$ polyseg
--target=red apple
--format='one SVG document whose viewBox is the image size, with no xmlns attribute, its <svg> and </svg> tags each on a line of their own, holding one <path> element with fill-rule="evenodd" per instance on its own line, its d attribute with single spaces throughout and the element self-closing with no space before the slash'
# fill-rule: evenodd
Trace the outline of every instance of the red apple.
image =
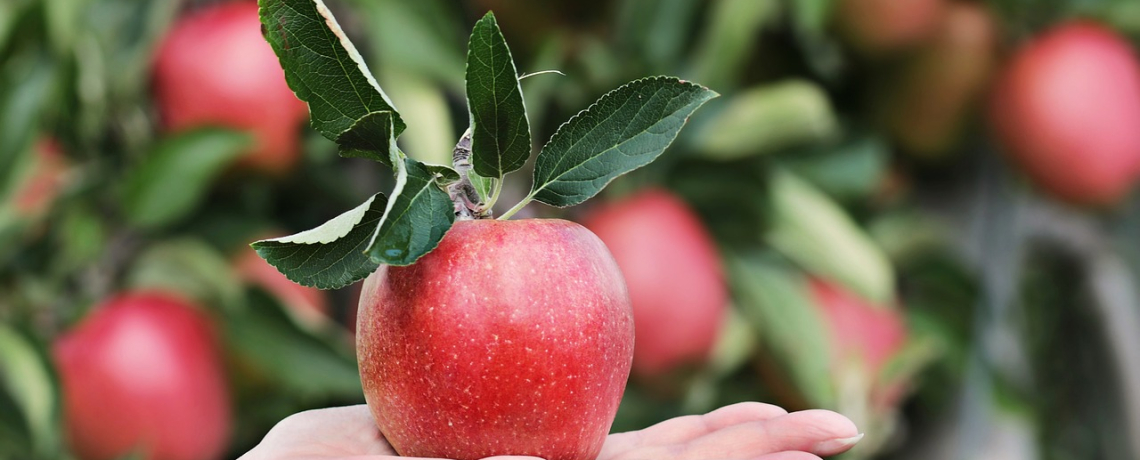
<svg viewBox="0 0 1140 460">
<path fill-rule="evenodd" d="M 254 135 L 256 143 L 252 151 L 238 162 L 242 165 L 256 170 L 279 174 L 289 171 L 299 160 L 299 124 L 307 117 L 307 106 L 295 96 L 288 86 L 277 57 L 261 34 L 257 2 L 239 1 L 206 7 L 180 19 L 170 31 L 158 49 L 153 71 L 154 96 L 165 128 L 174 131 L 205 125 L 215 125 L 247 130 Z"/>
<path fill-rule="evenodd" d="M 52 349 L 60 377 L 68 438 L 74 453 L 84 460 L 107 460 L 121 458 L 133 452 L 143 452 L 148 460 L 206 460 L 220 458 L 226 445 L 230 427 L 230 408 L 225 378 L 210 322 L 194 306 L 175 296 L 159 292 L 132 292 L 109 299 L 97 308 L 77 327 L 58 338 Z"/>
<path fill-rule="evenodd" d="M 649 189 L 617 202 L 609 203 L 587 216 L 583 224 L 598 236 L 610 250 L 622 271 L 629 291 L 635 319 L 636 343 L 632 373 L 640 377 L 651 378 L 660 376 L 688 364 L 700 365 L 706 361 L 717 339 L 726 311 L 728 294 L 724 276 L 715 244 L 699 219 L 684 202 L 669 192 L 661 189 Z"/>
<path fill-rule="evenodd" d="M 328 324 L 329 304 L 324 292 L 318 289 L 297 284 L 290 280 L 278 270 L 263 259 L 253 249 L 246 247 L 233 260 L 233 265 L 239 277 L 247 283 L 259 287 L 272 295 L 281 302 L 288 312 L 307 326 L 320 327 Z"/>
<path fill-rule="evenodd" d="M 381 432 L 401 456 L 475 460 L 494 455 L 529 455 L 551 460 L 595 460 L 611 425 L 628 377 L 633 351 L 633 317 L 622 275 L 603 243 L 585 228 L 565 220 L 457 221 L 437 248 L 408 267 L 383 266 L 366 280 L 361 297 L 357 330 L 357 351 L 365 396 Z"/>
<path fill-rule="evenodd" d="M 841 33 L 853 47 L 863 53 L 871 55 L 879 55 L 892 53 L 919 45 L 933 34 L 937 28 L 945 5 L 945 0 L 839 0 L 834 14 L 837 27 Z"/>
<path fill-rule="evenodd" d="M 1116 202 L 1127 192 L 1140 167 L 1140 69 L 1129 42 L 1104 27 L 1090 22 L 1077 21 L 1059 26 L 1039 37 L 1019 50 L 1006 70 L 992 102 L 992 124 L 1007 153 L 1039 186 L 1060 198 L 1076 204 L 1107 205 Z"/>
<path fill-rule="evenodd" d="M 906 345 L 908 335 L 902 312 L 893 306 L 876 306 L 839 286 L 819 279 L 811 279 L 810 289 L 816 305 L 826 323 L 831 345 L 833 364 L 838 371 L 853 365 L 863 370 L 872 383 L 873 397 L 880 406 L 892 406 L 902 393 L 898 382 L 881 381 L 879 378 L 884 368 Z"/>
</svg>

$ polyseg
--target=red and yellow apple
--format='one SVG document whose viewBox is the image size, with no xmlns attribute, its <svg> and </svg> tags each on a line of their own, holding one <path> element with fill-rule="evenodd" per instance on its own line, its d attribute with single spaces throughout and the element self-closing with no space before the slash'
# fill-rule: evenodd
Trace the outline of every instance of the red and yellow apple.
<svg viewBox="0 0 1140 460">
<path fill-rule="evenodd" d="M 595 460 L 611 425 L 628 377 L 634 345 L 633 317 L 621 272 L 603 243 L 585 228 L 569 221 L 535 219 L 514 221 L 480 220 L 456 222 L 437 248 L 408 267 L 382 266 L 363 284 L 357 327 L 357 351 L 365 397 L 382 434 L 402 456 L 475 460 L 494 455 L 529 455 L 551 460 Z"/>
<path fill-rule="evenodd" d="M 289 172 L 299 160 L 299 128 L 308 113 L 306 104 L 298 99 L 287 85 L 283 71 L 273 50 L 260 33 L 260 22 L 257 2 L 243 0 L 206 7 L 180 19 L 170 31 L 158 48 L 153 69 L 153 92 L 163 126 L 171 132 L 200 126 L 213 125 L 245 130 L 253 134 L 256 142 L 252 150 L 237 161 L 240 166 L 272 174 Z"/>
<path fill-rule="evenodd" d="M 619 201 L 605 204 L 587 216 L 582 222 L 606 244 L 624 275 L 634 313 L 636 333 L 633 372 L 636 376 L 647 378 L 659 377 L 689 365 L 699 366 L 707 360 L 716 341 L 727 310 L 727 286 L 715 244 L 698 217 L 682 200 L 662 189 L 648 189 Z"/>
<path fill-rule="evenodd" d="M 1140 169 L 1140 84 L 1140 65 L 1129 42 L 1105 27 L 1091 22 L 1078 21 L 1060 25 L 1036 38 L 1017 52 L 1005 71 L 992 98 L 991 123 L 1005 151 L 1037 185 L 1055 196 L 1075 204 L 1104 206 L 1115 203 L 1128 192 Z"/>
<path fill-rule="evenodd" d="M 75 328 L 59 337 L 53 345 L 53 354 L 60 378 L 68 440 L 74 453 L 83 460 L 113 460 L 138 452 L 147 460 L 207 460 L 220 458 L 228 440 L 231 418 L 226 379 L 211 324 L 205 315 L 186 301 L 169 293 L 150 291 L 126 293 L 105 301 Z"/>
</svg>

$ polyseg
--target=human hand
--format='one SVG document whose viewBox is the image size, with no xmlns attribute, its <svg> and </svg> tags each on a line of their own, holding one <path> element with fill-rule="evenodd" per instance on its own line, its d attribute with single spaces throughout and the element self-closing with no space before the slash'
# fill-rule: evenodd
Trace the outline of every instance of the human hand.
<svg viewBox="0 0 1140 460">
<path fill-rule="evenodd" d="M 597 460 L 703 460 L 726 459 L 776 460 L 809 460 L 845 452 L 863 437 L 850 420 L 834 412 L 817 410 L 788 413 L 779 407 L 758 403 L 741 403 L 721 408 L 707 414 L 673 418 L 643 430 L 609 435 Z M 399 457 L 377 429 L 367 405 L 314 410 L 295 414 L 278 423 L 254 449 L 242 456 L 239 460 L 411 460 L 407 457 Z M 533 457 L 500 456 L 483 460 L 537 460 Z"/>
</svg>

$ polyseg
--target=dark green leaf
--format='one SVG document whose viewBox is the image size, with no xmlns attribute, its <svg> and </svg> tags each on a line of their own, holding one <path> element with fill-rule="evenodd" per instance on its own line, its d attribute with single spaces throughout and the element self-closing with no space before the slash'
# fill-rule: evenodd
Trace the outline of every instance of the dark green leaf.
<svg viewBox="0 0 1140 460">
<path fill-rule="evenodd" d="M 490 11 L 476 23 L 470 38 L 467 60 L 466 77 L 466 92 L 472 123 L 472 163 L 475 171 L 483 177 L 498 178 L 521 167 L 529 157 L 531 150 L 531 137 L 517 72 L 510 51 L 493 15 Z"/>
<path fill-rule="evenodd" d="M 653 77 L 634 81 L 610 92 L 560 127 L 537 156 L 530 198 L 553 206 L 566 207 L 580 203 L 596 194 L 616 177 L 645 165 L 657 158 L 672 142 L 691 114 L 705 102 L 717 96 L 715 92 L 696 84 L 669 77 Z"/>
<path fill-rule="evenodd" d="M 47 364 L 37 352 L 33 343 L 15 330 L 8 327 L 4 323 L 0 323 L 0 385 L 10 395 L 22 414 L 36 451 L 45 458 L 50 457 L 58 442 L 58 429 L 57 425 L 58 404 L 55 385 Z"/>
<path fill-rule="evenodd" d="M 27 152 L 33 138 L 38 134 L 41 115 L 46 108 L 51 97 L 57 69 L 46 57 L 31 52 L 17 59 L 10 59 L 0 67 L 0 190 L 7 190 L 20 155 Z"/>
<path fill-rule="evenodd" d="M 349 285 L 366 277 L 380 266 L 371 260 L 365 253 L 368 242 L 377 229 L 388 203 L 384 194 L 376 194 L 361 205 L 334 218 L 319 227 L 290 236 L 256 242 L 252 245 L 259 255 L 293 281 L 303 285 L 324 289 L 336 289 Z"/>
<path fill-rule="evenodd" d="M 459 181 L 460 179 L 459 173 L 449 166 L 421 163 L 423 167 L 436 177 L 436 182 L 442 186 L 448 185 Z"/>
<path fill-rule="evenodd" d="M 408 157 L 397 165 L 397 182 L 381 222 L 366 250 L 373 262 L 399 266 L 409 265 L 436 247 L 455 220 L 455 208 L 447 192 L 441 189 L 434 173 L 421 163 Z"/>
<path fill-rule="evenodd" d="M 377 82 L 327 7 L 321 0 L 260 0 L 260 14 L 265 36 L 279 57 L 289 85 L 301 100 L 309 103 L 311 123 L 316 130 L 333 141 L 368 114 L 381 111 L 393 112 L 393 135 L 398 136 L 406 126 Z"/>
<path fill-rule="evenodd" d="M 356 122 L 353 126 L 338 136 L 335 140 L 339 146 L 340 156 L 372 159 L 392 168 L 391 156 L 394 149 L 394 139 L 393 112 L 387 111 L 380 111 L 367 114 Z"/>
<path fill-rule="evenodd" d="M 207 128 L 187 132 L 168 139 L 159 144 L 125 179 L 125 187 L 123 195 L 123 208 L 130 221 L 138 226 L 152 228 L 172 223 L 188 215 L 203 198 L 213 180 L 227 165 L 250 145 L 251 139 L 247 134 L 214 128 Z"/>
</svg>

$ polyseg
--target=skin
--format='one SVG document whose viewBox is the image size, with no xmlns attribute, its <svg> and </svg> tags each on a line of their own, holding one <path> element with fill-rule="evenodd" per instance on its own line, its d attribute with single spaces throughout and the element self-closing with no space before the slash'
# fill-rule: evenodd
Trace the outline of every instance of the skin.
<svg viewBox="0 0 1140 460">
<path fill-rule="evenodd" d="M 755 402 L 727 406 L 706 414 L 673 418 L 643 430 L 609 435 L 596 460 L 815 460 L 847 451 L 862 438 L 851 420 L 833 412 L 817 410 L 788 413 L 779 407 Z M 417 457 L 399 457 L 377 429 L 366 405 L 314 410 L 293 415 L 277 424 L 256 447 L 238 460 L 311 460 L 330 459 L 353 460 L 409 460 Z M 536 457 L 496 456 L 484 460 L 536 460 Z"/>
<path fill-rule="evenodd" d="M 596 458 L 615 415 L 629 373 L 633 349 L 633 318 L 621 273 L 601 241 L 582 226 L 568 221 L 548 219 L 458 221 L 436 249 L 408 267 L 381 267 L 363 284 L 357 327 L 357 352 L 365 397 L 378 424 L 397 451 L 413 456 L 474 460 L 505 451 L 541 455 L 550 460 L 586 460 Z"/>
<path fill-rule="evenodd" d="M 716 246 L 697 216 L 677 197 L 662 189 L 650 189 L 605 206 L 588 216 L 582 223 L 607 245 L 622 271 L 628 287 L 635 318 L 636 342 L 634 353 L 633 374 L 648 379 L 664 375 L 688 364 L 700 365 L 706 361 L 719 334 L 726 310 L 728 293 Z"/>
</svg>

